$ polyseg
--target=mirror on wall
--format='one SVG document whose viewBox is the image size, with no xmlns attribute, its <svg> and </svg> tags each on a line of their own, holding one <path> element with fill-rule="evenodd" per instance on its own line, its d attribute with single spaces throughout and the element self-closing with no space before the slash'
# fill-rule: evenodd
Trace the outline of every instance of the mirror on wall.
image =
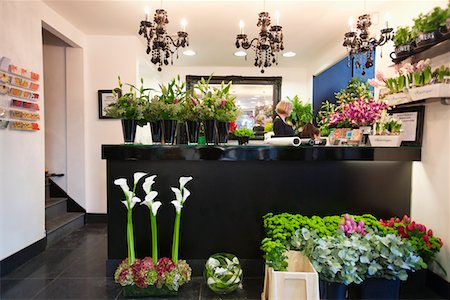
<svg viewBox="0 0 450 300">
<path fill-rule="evenodd" d="M 222 81 L 226 84 L 232 81 L 231 94 L 236 96 L 235 102 L 242 113 L 236 121 L 237 128 L 247 128 L 251 129 L 264 127 L 267 123 L 272 121 L 274 116 L 274 109 L 276 105 L 281 99 L 281 89 L 282 77 L 256 77 L 234 76 L 212 76 L 210 82 L 210 86 L 215 86 L 219 87 Z M 192 89 L 202 77 L 207 79 L 210 75 L 200 76 L 186 75 L 187 89 Z"/>
</svg>

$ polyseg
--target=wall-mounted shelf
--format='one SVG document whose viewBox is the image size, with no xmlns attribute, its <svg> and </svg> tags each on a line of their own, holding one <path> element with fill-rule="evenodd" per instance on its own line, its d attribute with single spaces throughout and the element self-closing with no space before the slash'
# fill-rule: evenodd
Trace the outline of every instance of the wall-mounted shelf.
<svg viewBox="0 0 450 300">
<path fill-rule="evenodd" d="M 415 63 L 422 59 L 430 58 L 438 56 L 446 53 L 450 51 L 450 39 L 446 39 L 437 44 L 429 46 L 426 46 L 416 50 L 413 50 L 413 53 L 407 56 L 391 60 L 395 63 L 396 64 L 407 61 L 411 63 Z"/>
</svg>

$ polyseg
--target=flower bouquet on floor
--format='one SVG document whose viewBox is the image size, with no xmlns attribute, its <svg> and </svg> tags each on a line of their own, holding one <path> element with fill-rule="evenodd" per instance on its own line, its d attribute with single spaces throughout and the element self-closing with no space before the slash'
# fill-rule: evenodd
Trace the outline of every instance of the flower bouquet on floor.
<svg viewBox="0 0 450 300">
<path fill-rule="evenodd" d="M 191 269 L 185 260 L 178 260 L 179 240 L 181 210 L 190 193 L 185 187 L 186 183 L 193 179 L 190 177 L 183 177 L 179 178 L 180 188 L 171 187 L 174 193 L 177 199 L 171 202 L 175 206 L 176 214 L 174 228 L 172 250 L 172 258 L 163 257 L 158 260 L 158 249 L 157 226 L 156 218 L 158 210 L 163 203 L 155 200 L 159 193 L 152 190 L 152 186 L 155 181 L 156 175 L 151 176 L 146 178 L 142 186 L 146 196 L 143 202 L 136 195 L 136 187 L 141 178 L 147 175 L 146 173 L 138 172 L 134 174 L 134 185 L 132 190 L 129 189 L 125 178 L 115 179 L 114 184 L 119 185 L 124 192 L 126 200 L 121 202 L 127 207 L 127 235 L 128 257 L 124 259 L 118 267 L 114 275 L 115 281 L 124 287 L 124 297 L 174 296 L 177 295 L 179 288 L 184 284 L 190 281 L 191 273 Z M 146 257 L 142 259 L 135 258 L 134 243 L 134 237 L 132 217 L 132 210 L 135 204 L 139 202 L 147 206 L 149 210 L 151 228 L 152 252 L 152 257 Z"/>
</svg>

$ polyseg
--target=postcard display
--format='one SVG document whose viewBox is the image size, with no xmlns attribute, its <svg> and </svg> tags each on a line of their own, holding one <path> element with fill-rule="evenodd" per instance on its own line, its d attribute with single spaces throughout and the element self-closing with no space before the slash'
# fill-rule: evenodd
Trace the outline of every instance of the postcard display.
<svg viewBox="0 0 450 300">
<path fill-rule="evenodd" d="M 0 57 L 0 130 L 8 128 L 13 130 L 34 131 L 40 130 L 38 121 L 40 120 L 39 105 L 39 74 L 35 72 L 30 71 L 25 68 L 12 64 L 9 58 L 5 57 Z"/>
</svg>

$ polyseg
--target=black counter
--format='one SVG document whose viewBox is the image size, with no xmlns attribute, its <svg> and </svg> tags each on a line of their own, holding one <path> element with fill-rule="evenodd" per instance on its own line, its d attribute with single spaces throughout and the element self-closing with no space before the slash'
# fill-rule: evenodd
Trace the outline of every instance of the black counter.
<svg viewBox="0 0 450 300">
<path fill-rule="evenodd" d="M 203 260 L 215 252 L 231 252 L 241 258 L 261 261 L 262 253 L 259 249 L 263 235 L 262 216 L 268 212 L 279 213 L 285 212 L 309 215 L 326 215 L 348 213 L 360 214 L 371 213 L 381 218 L 410 214 L 412 161 L 420 161 L 420 148 L 323 147 L 215 146 L 158 146 L 136 145 L 102 145 L 102 157 L 107 160 L 108 259 L 112 260 L 123 259 L 126 255 L 126 209 L 120 201 L 124 199 L 121 189 L 113 184 L 114 179 L 125 176 L 131 186 L 134 172 L 142 171 L 158 175 L 154 188 L 159 194 L 157 199 L 163 203 L 158 214 L 159 245 L 161 255 L 170 256 L 174 215 L 174 209 L 170 202 L 175 198 L 169 187 L 178 186 L 179 176 L 194 176 L 187 186 L 192 194 L 183 207 L 180 258 Z M 151 248 L 149 215 L 147 207 L 137 205 L 133 210 L 137 257 L 150 256 Z M 144 194 L 140 186 L 136 194 L 143 200 Z"/>
<path fill-rule="evenodd" d="M 286 146 L 268 146 L 264 145 L 258 146 L 193 146 L 184 145 L 176 146 L 144 145 L 127 144 L 123 145 L 102 145 L 102 158 L 110 160 L 185 160 L 189 161 L 204 160 L 235 161 L 420 161 L 421 157 L 421 148 L 417 147 L 353 147 L 349 146 L 341 147 L 309 146 L 292 147 Z"/>
</svg>

